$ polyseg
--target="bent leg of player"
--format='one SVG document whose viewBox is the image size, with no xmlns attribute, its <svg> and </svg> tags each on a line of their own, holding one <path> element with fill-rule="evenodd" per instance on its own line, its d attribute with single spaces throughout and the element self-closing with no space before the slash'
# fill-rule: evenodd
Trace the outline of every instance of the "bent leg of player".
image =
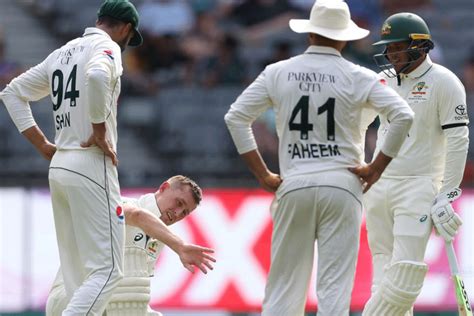
<svg viewBox="0 0 474 316">
<path fill-rule="evenodd" d="M 148 314 L 148 305 L 150 298 L 150 279 L 147 277 L 125 277 L 120 282 L 118 286 L 115 290 L 109 303 L 106 310 L 107 316 L 143 316 Z"/>
<path fill-rule="evenodd" d="M 332 188 L 318 187 L 295 190 L 287 194 L 281 198 L 277 210 L 272 214 L 274 225 L 272 240 L 272 262 L 266 288 L 262 315 L 304 315 L 304 310 L 309 280 L 313 265 L 315 239 L 319 237 L 318 246 L 320 253 L 318 261 L 320 268 L 318 275 L 318 315 L 343 315 L 349 313 L 350 294 L 352 289 L 358 245 L 359 231 L 361 216 L 361 205 L 348 192 Z"/>
<path fill-rule="evenodd" d="M 366 225 L 368 238 L 368 242 L 372 257 L 373 273 L 372 280 L 371 293 L 374 294 L 377 290 L 379 285 L 383 279 L 385 267 L 391 262 L 393 247 L 393 216 L 388 204 L 389 184 L 389 180 L 381 178 L 378 182 L 374 184 L 368 192 L 364 194 L 363 200 L 366 213 Z"/>
<path fill-rule="evenodd" d="M 407 261 L 401 261 L 390 265 L 385 272 L 385 276 L 376 293 L 369 300 L 365 306 L 362 316 L 396 316 L 405 315 L 411 308 L 422 289 L 424 278 L 428 269 L 426 264 L 421 262 Z"/>
<path fill-rule="evenodd" d="M 424 203 L 423 200 L 423 194 L 421 193 L 415 195 L 418 197 L 418 204 L 415 204 L 415 201 L 410 201 L 413 203 L 409 211 L 402 207 L 397 208 L 394 219 L 394 243 L 392 257 L 392 263 L 406 260 L 418 262 L 423 262 L 426 248 L 432 229 L 432 224 L 429 218 L 428 212 L 431 202 L 431 194 L 425 194 Z M 412 306 L 405 316 L 413 316 L 413 306 Z M 421 210 L 425 210 L 425 212 L 420 212 Z"/>
<path fill-rule="evenodd" d="M 91 190 L 82 188 L 70 188 L 71 196 L 78 197 L 71 202 L 75 204 L 73 208 L 75 227 L 83 232 L 89 229 L 94 231 L 75 237 L 80 238 L 79 249 L 85 274 L 87 278 L 75 292 L 64 314 L 79 315 L 77 314 L 102 315 L 113 290 L 122 278 L 123 264 L 123 239 L 124 221 L 116 215 L 116 209 L 121 201 L 116 198 L 112 201 L 110 194 L 105 194 L 105 190 L 101 192 L 97 189 L 95 198 L 91 198 Z M 95 211 L 90 213 L 82 212 L 84 208 Z"/>
<path fill-rule="evenodd" d="M 58 271 L 57 275 L 52 288 L 48 296 L 45 311 L 46 316 L 60 316 L 66 307 L 68 302 L 68 299 L 62 278 L 62 272 Z"/>
<path fill-rule="evenodd" d="M 316 222 L 316 212 L 314 211 L 316 187 L 289 192 L 280 199 L 277 209 L 272 212 L 273 226 L 271 253 L 271 264 L 265 291 L 265 296 L 262 308 L 262 316 L 287 315 L 304 315 L 304 311 L 309 281 L 313 265 Z"/>
<path fill-rule="evenodd" d="M 67 296 L 66 303 L 70 300 L 75 290 L 82 284 L 84 277 L 84 270 L 80 260 L 78 247 L 72 219 L 71 210 L 67 197 L 67 191 L 54 171 L 50 171 L 49 183 L 51 195 L 55 225 L 56 235 L 61 265 L 64 268 L 59 270 L 57 278 L 64 280 L 62 273 L 65 268 L 68 272 L 67 281 L 63 286 Z"/>
<path fill-rule="evenodd" d="M 318 214 L 318 224 L 316 233 L 318 250 L 317 279 L 318 316 L 340 315 L 349 315 L 350 302 L 354 281 L 359 244 L 360 228 L 362 216 L 362 209 L 361 196 L 356 196 L 344 190 L 340 189 L 321 187 L 319 191 Z"/>
<path fill-rule="evenodd" d="M 126 246 L 124 254 L 124 278 L 120 281 L 111 298 L 106 310 L 107 316 L 136 316 L 155 315 L 149 314 L 148 307 L 150 299 L 150 279 L 148 271 L 147 252 L 144 248 L 132 246 Z"/>
<path fill-rule="evenodd" d="M 50 181 L 58 184 L 65 193 L 70 207 L 70 216 L 72 220 L 72 229 L 68 232 L 61 233 L 75 235 L 76 248 L 70 249 L 61 246 L 61 241 L 59 239 L 61 264 L 66 290 L 76 286 L 73 276 L 80 271 L 84 280 L 74 292 L 63 315 L 102 315 L 112 292 L 122 277 L 124 225 L 123 217 L 117 215 L 116 211 L 120 204 L 120 199 L 118 181 L 116 170 L 108 159 L 102 154 L 87 154 L 75 152 L 69 152 L 56 155 L 53 159 L 52 166 L 58 165 L 61 158 L 71 163 L 73 169 L 50 167 Z M 77 261 L 72 261 L 73 256 L 77 256 Z M 56 227 L 62 225 L 56 221 Z M 55 218 L 57 212 L 55 208 Z"/>
<path fill-rule="evenodd" d="M 385 180 L 386 188 L 389 193 L 390 198 L 385 200 L 393 215 L 392 241 L 393 247 L 391 255 L 391 264 L 407 261 L 422 264 L 426 247 L 432 228 L 429 214 L 435 191 L 430 179 L 416 178 L 417 179 L 399 180 Z M 381 240 L 385 240 L 381 231 L 375 238 L 371 238 L 369 233 L 369 243 L 371 247 L 371 251 L 379 251 L 384 249 Z M 413 305 L 419 292 L 415 297 L 409 298 L 413 300 L 412 305 L 407 308 L 403 307 L 406 311 L 400 315 L 413 315 Z M 424 279 L 420 279 L 420 284 L 411 283 L 404 285 L 408 288 L 414 289 L 420 286 L 420 291 Z M 376 224 L 378 229 L 385 229 L 389 231 L 387 225 L 383 226 L 383 222 L 381 222 L 382 214 L 378 215 L 379 220 Z M 369 223 L 373 225 L 376 220 L 368 214 L 367 221 L 369 228 Z M 381 273 L 382 278 L 376 278 L 383 283 L 391 282 Z M 374 273 L 378 273 L 377 272 L 374 266 Z"/>
</svg>

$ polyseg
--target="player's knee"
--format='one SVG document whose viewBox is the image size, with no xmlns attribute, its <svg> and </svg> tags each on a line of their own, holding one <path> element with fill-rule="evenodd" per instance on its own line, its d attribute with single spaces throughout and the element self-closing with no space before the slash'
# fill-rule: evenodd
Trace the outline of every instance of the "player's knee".
<svg viewBox="0 0 474 316">
<path fill-rule="evenodd" d="M 383 234 L 380 232 L 375 231 L 375 229 L 371 230 L 368 229 L 367 238 L 368 238 L 368 242 L 370 249 L 373 254 L 386 254 L 388 255 L 392 253 L 393 249 L 393 245 L 394 239 L 392 238 L 394 237 L 389 234 Z"/>
<path fill-rule="evenodd" d="M 400 261 L 392 264 L 387 267 L 384 277 L 377 291 L 365 306 L 363 316 L 394 315 L 404 315 L 412 306 L 421 291 L 425 275 L 428 269 L 426 264 L 421 262 L 407 261 Z"/>
<path fill-rule="evenodd" d="M 372 259 L 373 271 L 373 277 L 372 284 L 371 293 L 375 293 L 377 290 L 383 278 L 385 269 L 388 264 L 389 264 L 391 260 L 391 256 L 386 254 L 375 254 L 377 255 L 373 255 Z"/>
<path fill-rule="evenodd" d="M 413 304 L 416 298 L 421 291 L 425 276 L 427 272 L 428 268 L 426 264 L 422 262 L 408 261 L 399 261 L 388 266 L 385 273 L 386 277 L 382 280 L 382 285 L 387 291 L 388 296 L 396 296 L 400 298 L 404 298 L 406 303 L 411 303 L 410 306 Z"/>
<path fill-rule="evenodd" d="M 102 284 L 106 283 L 106 287 L 110 289 L 116 288 L 120 282 L 123 278 L 123 273 L 121 268 L 119 267 L 113 267 L 112 270 L 108 267 L 103 267 L 95 270 L 90 273 L 90 278 L 94 280 L 97 284 Z"/>
<path fill-rule="evenodd" d="M 148 305 L 150 300 L 150 277 L 125 277 L 120 283 L 118 287 L 116 287 L 107 307 L 107 316 L 120 316 L 124 315 L 131 316 L 141 316 L 145 315 L 152 316 L 161 315 L 151 313 Z"/>
<path fill-rule="evenodd" d="M 67 305 L 68 302 L 66 293 L 63 286 L 59 286 L 57 287 L 52 289 L 48 297 L 46 305 L 45 312 L 46 316 L 60 316 L 65 309 Z"/>
<path fill-rule="evenodd" d="M 117 267 L 113 269 L 109 279 L 112 286 L 116 287 L 123 279 L 124 277 L 123 270 Z"/>
<path fill-rule="evenodd" d="M 396 236 L 394 243 L 394 247 L 392 257 L 392 262 L 405 261 L 411 261 L 422 262 L 424 259 L 424 255 L 428 238 L 427 236 Z"/>
</svg>

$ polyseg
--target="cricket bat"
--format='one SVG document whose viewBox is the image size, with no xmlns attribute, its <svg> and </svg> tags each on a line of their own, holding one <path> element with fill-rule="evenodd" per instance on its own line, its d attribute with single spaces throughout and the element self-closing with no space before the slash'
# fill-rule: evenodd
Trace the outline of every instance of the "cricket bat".
<svg viewBox="0 0 474 316">
<path fill-rule="evenodd" d="M 453 279 L 458 308 L 459 316 L 473 316 L 472 308 L 471 307 L 467 293 L 465 288 L 464 283 L 459 273 L 458 265 L 454 249 L 452 242 L 446 242 L 446 251 L 449 263 L 451 273 L 452 281 Z"/>
</svg>

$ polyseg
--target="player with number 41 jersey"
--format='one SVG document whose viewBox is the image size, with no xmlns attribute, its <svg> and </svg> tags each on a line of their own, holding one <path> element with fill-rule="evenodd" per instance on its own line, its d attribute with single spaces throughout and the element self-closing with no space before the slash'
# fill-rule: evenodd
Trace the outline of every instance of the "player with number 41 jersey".
<svg viewBox="0 0 474 316">
<path fill-rule="evenodd" d="M 360 28 L 351 20 L 347 4 L 340 0 L 318 0 L 312 8 L 309 20 L 290 20 L 290 28 L 297 33 L 309 33 L 310 47 L 302 54 L 268 66 L 231 106 L 225 118 L 229 130 L 239 153 L 264 188 L 277 193 L 272 209 L 273 230 L 270 271 L 265 291 L 262 315 L 303 315 L 309 280 L 313 266 L 315 242 L 317 240 L 318 263 L 317 270 L 318 315 L 348 315 L 358 249 L 362 208 L 362 193 L 376 181 L 392 158 L 396 156 L 413 120 L 413 112 L 405 101 L 392 90 L 376 73 L 345 60 L 340 54 L 347 41 L 360 39 L 368 35 L 368 31 Z M 274 109 L 279 146 L 279 163 L 281 176 L 270 171 L 260 156 L 251 127 L 254 120 L 268 108 Z M 373 163 L 363 167 L 365 132 L 373 117 L 369 117 L 372 112 L 387 115 L 392 123 L 380 153 Z"/>
<path fill-rule="evenodd" d="M 374 72 L 345 60 L 335 48 L 312 45 L 301 55 L 268 66 L 232 105 L 226 117 L 229 128 L 240 154 L 257 148 L 250 126 L 253 121 L 270 107 L 275 113 L 277 134 L 279 138 L 279 161 L 280 173 L 284 181 L 277 193 L 279 196 L 301 185 L 289 180 L 319 172 L 342 170 L 361 164 L 364 158 L 365 133 L 368 126 L 378 113 L 391 117 L 391 130 L 381 150 L 387 155 L 393 157 L 397 154 L 402 137 L 397 121 L 411 115 L 412 111 L 407 107 L 407 103 Z M 330 179 L 317 177 L 307 181 L 321 184 L 344 185 Z"/>
</svg>

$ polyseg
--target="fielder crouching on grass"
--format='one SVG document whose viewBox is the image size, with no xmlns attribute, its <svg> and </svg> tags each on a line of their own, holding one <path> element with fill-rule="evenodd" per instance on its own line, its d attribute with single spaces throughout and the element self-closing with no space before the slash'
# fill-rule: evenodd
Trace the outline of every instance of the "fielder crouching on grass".
<svg viewBox="0 0 474 316">
<path fill-rule="evenodd" d="M 156 261 L 165 244 L 178 254 L 185 268 L 193 273 L 196 265 L 204 274 L 209 269 L 213 269 L 211 262 L 215 262 L 214 258 L 208 254 L 214 251 L 211 249 L 185 243 L 168 229 L 166 225 L 171 225 L 185 218 L 195 209 L 202 199 L 202 190 L 192 179 L 179 175 L 170 178 L 162 184 L 156 192 L 143 195 L 137 199 L 123 197 L 123 212 L 125 217 L 126 227 L 124 262 L 124 277 L 113 293 L 106 310 L 106 316 L 159 316 L 163 314 L 152 310 L 149 306 L 150 294 L 150 278 L 153 274 Z M 59 270 L 46 304 L 46 316 L 60 316 L 68 303 L 61 272 Z"/>
</svg>

